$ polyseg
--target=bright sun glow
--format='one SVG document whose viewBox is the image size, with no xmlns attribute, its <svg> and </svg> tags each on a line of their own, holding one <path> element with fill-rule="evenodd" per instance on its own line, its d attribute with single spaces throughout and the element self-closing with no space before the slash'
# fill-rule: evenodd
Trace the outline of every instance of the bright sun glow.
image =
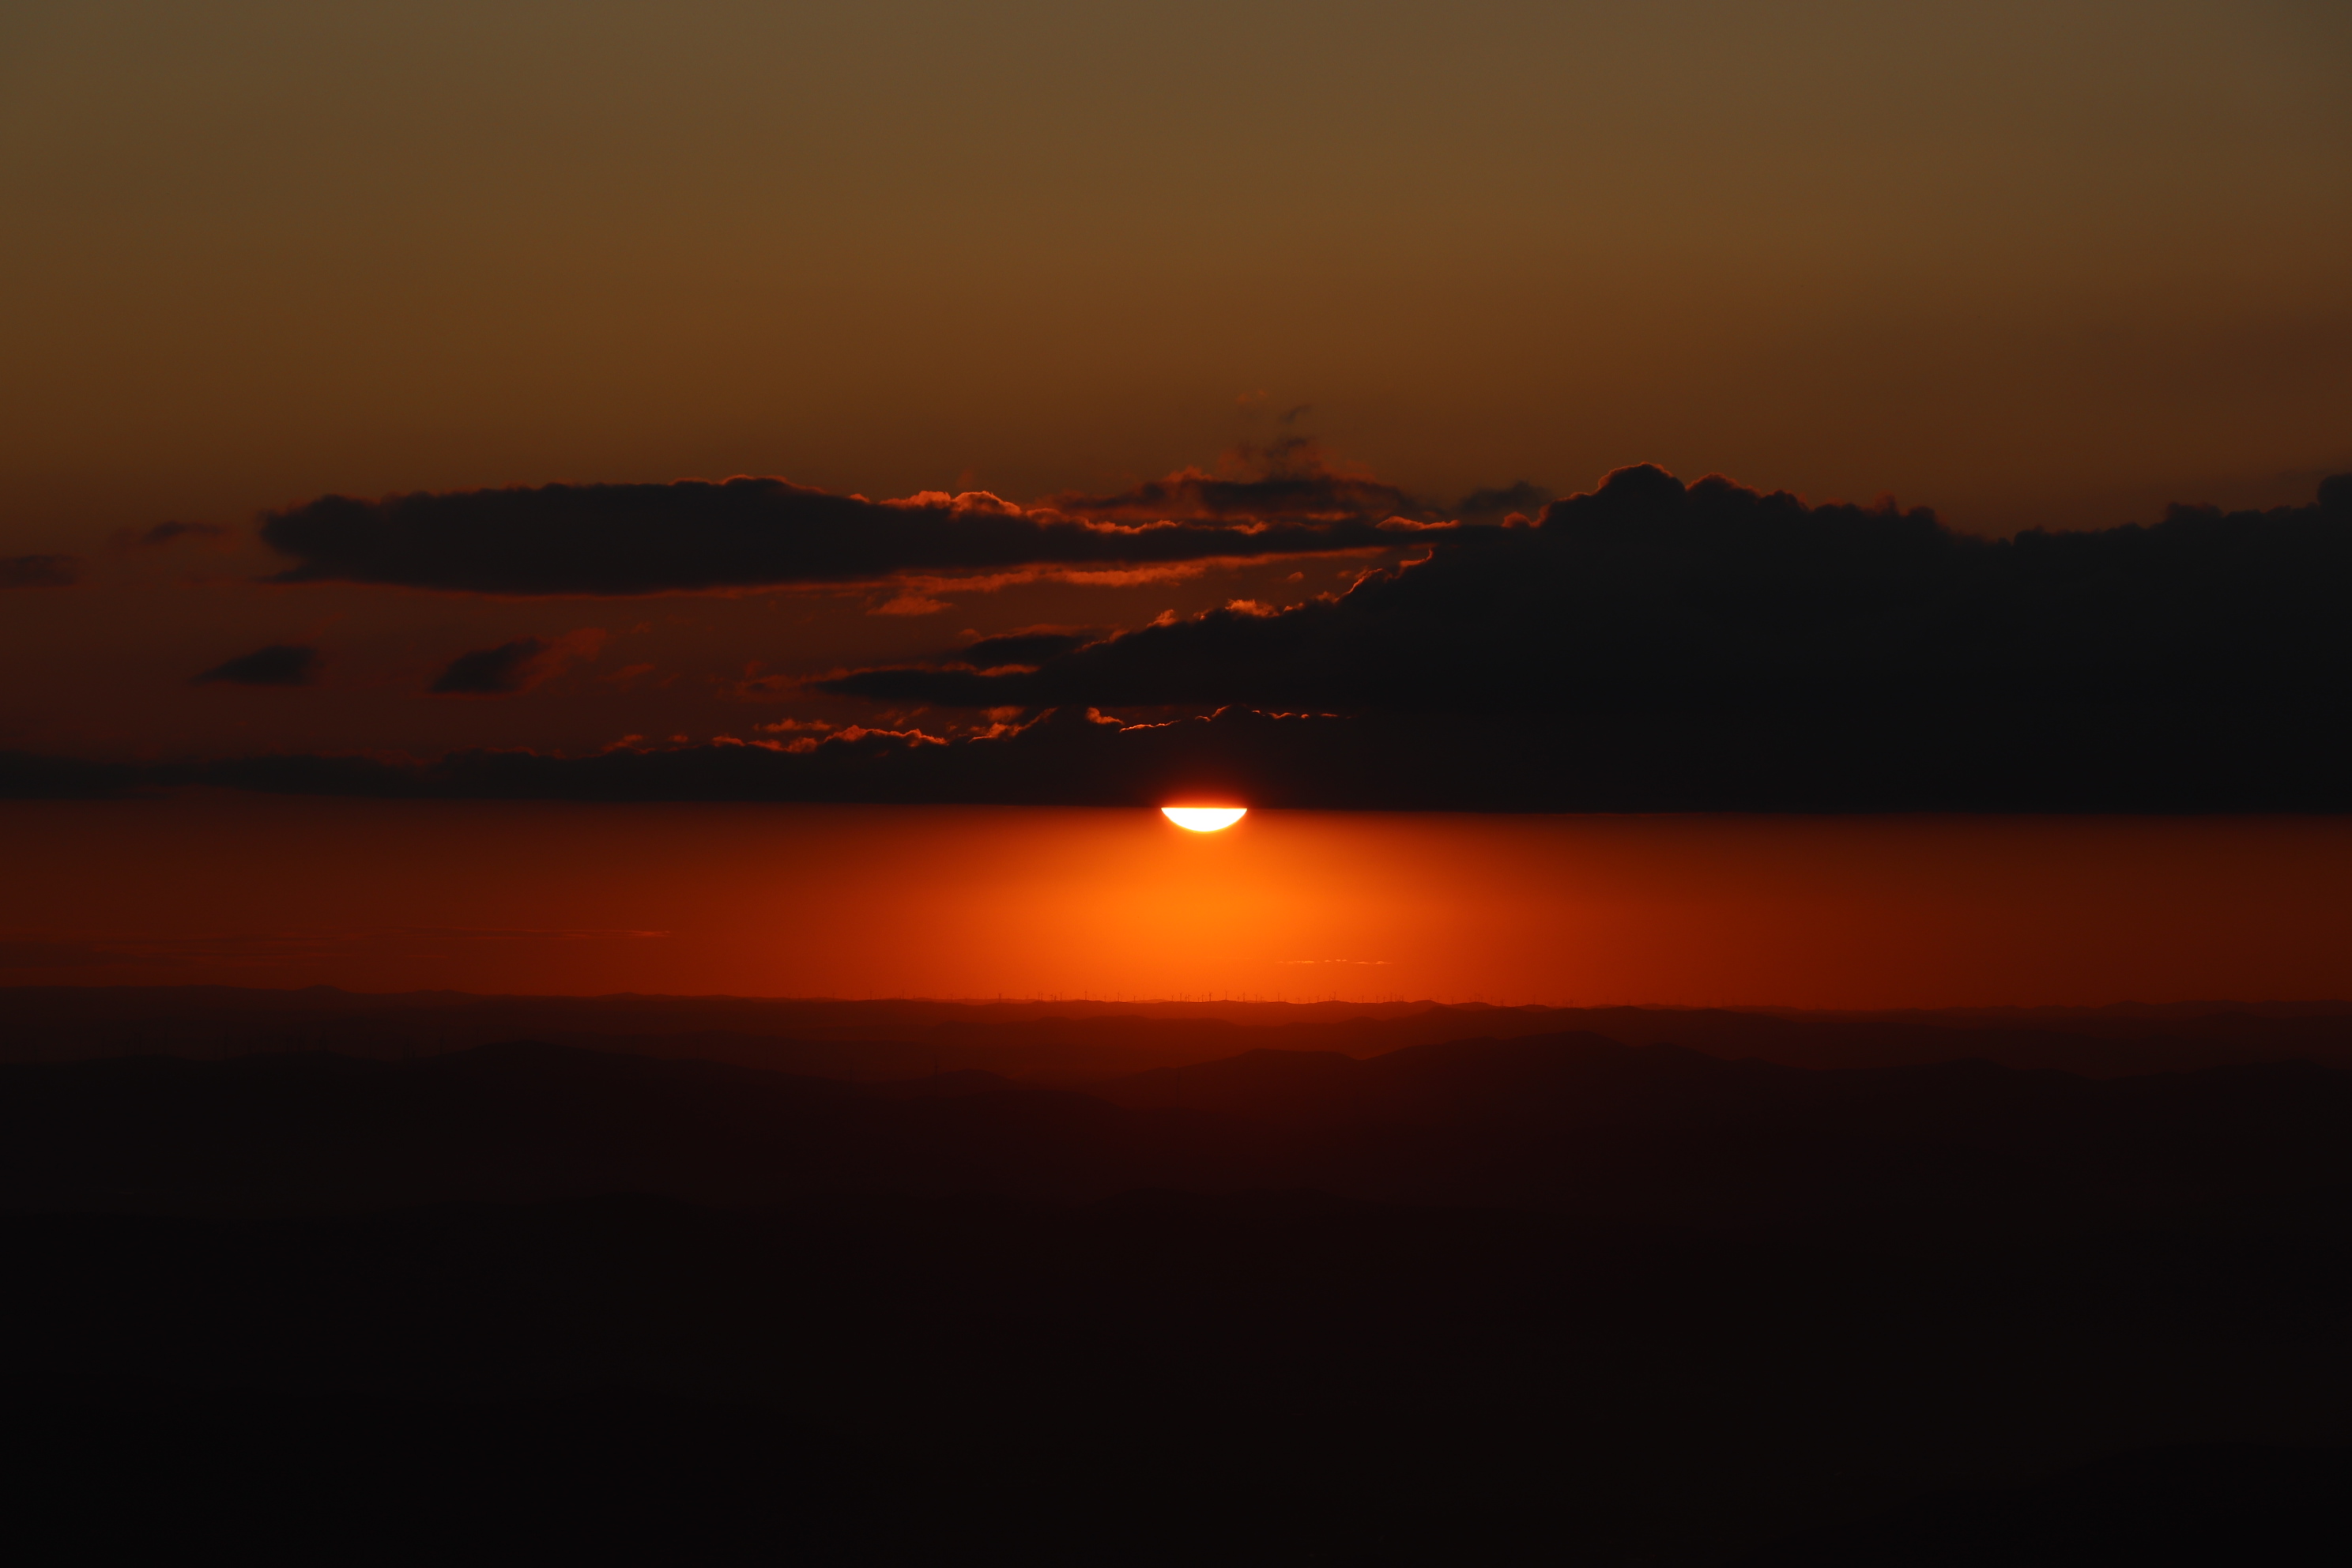
<svg viewBox="0 0 2352 1568">
<path fill-rule="evenodd" d="M 1161 807 L 1164 815 L 1176 825 L 1195 832 L 1213 832 L 1231 826 L 1245 816 L 1245 807 L 1193 807 L 1171 805 Z"/>
</svg>

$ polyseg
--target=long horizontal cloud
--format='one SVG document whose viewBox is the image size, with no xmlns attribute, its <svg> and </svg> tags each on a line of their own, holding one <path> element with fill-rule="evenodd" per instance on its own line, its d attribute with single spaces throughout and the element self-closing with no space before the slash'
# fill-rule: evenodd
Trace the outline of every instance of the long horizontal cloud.
<svg viewBox="0 0 2352 1568">
<path fill-rule="evenodd" d="M 1346 594 L 1272 614 L 1244 605 L 1053 653 L 1027 670 L 908 667 L 853 671 L 817 684 L 825 692 L 881 701 L 976 709 L 1091 705 L 1108 710 L 1240 707 L 1375 714 L 1502 715 L 1716 726 L 1832 721 L 1861 734 L 1924 717 L 1967 729 L 1970 713 L 2070 717 L 2134 713 L 2157 725 L 2201 712 L 2250 711 L 2343 730 L 2352 698 L 2352 477 L 2329 481 L 2316 505 L 2237 515 L 2179 507 L 2158 525 L 1985 541 L 1948 531 L 1928 512 L 1818 506 L 1710 479 L 1690 486 L 1650 467 L 1619 470 L 1594 492 L 1552 504 L 1536 528 L 1466 529 L 1437 536 L 1428 559 L 1367 576 Z"/>
<path fill-rule="evenodd" d="M 982 492 L 875 501 L 759 478 L 656 484 L 564 485 L 394 496 L 373 501 L 331 495 L 264 518 L 262 539 L 296 563 L 273 580 L 290 583 L 342 581 L 506 595 L 627 595 L 873 580 L 912 572 L 992 571 L 1046 564 L 1132 564 L 1306 553 L 1397 544 L 1399 534 L 1381 526 L 1407 498 L 1386 487 L 1311 474 L 1258 481 L 1214 497 L 1208 521 L 1160 517 L 1135 498 L 1068 498 L 1055 506 L 1024 510 Z M 1244 514 L 1227 508 L 1254 496 L 1259 510 Z"/>
</svg>

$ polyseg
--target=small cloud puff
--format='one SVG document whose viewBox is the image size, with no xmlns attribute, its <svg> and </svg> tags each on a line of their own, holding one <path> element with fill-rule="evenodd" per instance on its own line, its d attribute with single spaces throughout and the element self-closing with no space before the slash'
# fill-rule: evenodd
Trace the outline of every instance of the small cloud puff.
<svg viewBox="0 0 2352 1568">
<path fill-rule="evenodd" d="M 220 683 L 262 687 L 298 687 L 310 684 L 315 680 L 322 659 L 318 648 L 297 645 L 273 645 L 227 660 L 193 678 L 193 684 Z"/>
<path fill-rule="evenodd" d="M 509 695 L 527 691 L 551 679 L 575 658 L 593 658 L 607 637 L 601 628 L 584 628 L 551 641 L 535 637 L 520 637 L 494 647 L 472 651 L 457 657 L 427 688 L 428 694 L 483 697 Z"/>
<path fill-rule="evenodd" d="M 1376 549 L 1394 542 L 1378 530 L 1383 520 L 1426 515 L 1409 494 L 1373 479 L 1333 471 L 1309 444 L 1294 438 L 1253 454 L 1226 475 L 1191 469 L 1110 496 L 1064 495 L 1028 510 L 985 492 L 927 492 L 893 501 L 830 493 L 768 477 L 655 484 L 566 484 L 385 497 L 373 501 L 331 495 L 264 517 L 261 539 L 295 563 L 271 581 L 377 583 L 473 594 L 614 595 L 755 589 L 798 584 L 884 582 L 927 573 L 1000 573 L 1051 567 L 1163 571 L 1173 563 Z M 877 614 L 925 615 L 943 607 L 919 581 L 878 605 Z"/>
<path fill-rule="evenodd" d="M 124 528 L 114 534 L 111 542 L 115 548 L 128 550 L 154 550 L 167 547 L 183 540 L 216 541 L 226 537 L 231 531 L 219 524 L 165 521 L 142 530 Z"/>
</svg>

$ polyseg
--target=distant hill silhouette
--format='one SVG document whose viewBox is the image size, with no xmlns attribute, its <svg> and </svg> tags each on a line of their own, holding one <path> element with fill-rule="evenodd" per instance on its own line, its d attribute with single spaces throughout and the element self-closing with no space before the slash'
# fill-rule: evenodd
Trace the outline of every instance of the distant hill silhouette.
<svg viewBox="0 0 2352 1568">
<path fill-rule="evenodd" d="M 971 1069 L 1035 1082 L 1073 1085 L 1269 1049 L 1370 1056 L 1451 1040 L 1587 1031 L 1629 1045 L 1675 1044 L 1709 1055 L 1802 1067 L 1877 1067 L 1972 1058 L 2102 1077 L 2293 1058 L 2352 1068 L 2352 1003 L 2210 1004 L 1856 1013 L 1642 1007 L 1549 1008 L 1433 1004 L 1034 1001 L 864 1001 L 619 995 L 596 997 L 482 996 L 440 991 L 371 996 L 322 987 L 284 991 L 204 987 L 0 987 L 0 1061 L 68 1060 L 121 1055 L 227 1056 L 305 1049 L 398 1060 L 523 1038 L 639 1054 L 738 1063 L 814 1077 L 877 1082 Z"/>
<path fill-rule="evenodd" d="M 402 1562 L 474 1550 L 731 1560 L 1726 1563 L 2078 1562 L 2192 1544 L 2210 1560 L 2261 1561 L 2280 1523 L 2327 1513 L 2352 1431 L 2352 1071 L 2333 1064 L 2347 1013 L 2321 1005 L 1844 1017 L 1658 1010 L 1374 1009 L 1202 1014 L 1045 1005 L 55 992 L 0 994 L 16 1060 L 0 1065 L 0 1371 L 16 1521 L 64 1521 L 99 1554 L 156 1555 L 226 1543 L 268 1557 Z M 471 1037 L 521 1018 L 572 1025 L 563 1040 Z"/>
</svg>

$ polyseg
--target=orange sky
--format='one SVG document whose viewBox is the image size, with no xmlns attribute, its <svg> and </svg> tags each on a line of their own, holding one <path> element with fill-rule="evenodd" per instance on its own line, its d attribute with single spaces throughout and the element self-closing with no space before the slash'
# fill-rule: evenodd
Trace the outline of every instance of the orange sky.
<svg viewBox="0 0 2352 1568">
<path fill-rule="evenodd" d="M 1257 812 L 1222 835 L 1189 835 L 1149 811 L 365 802 L 194 795 L 146 802 L 0 804 L 13 865 L 0 889 L 1 982 L 185 983 L 526 992 L 967 996 L 1061 994 L 1883 1006 L 2352 996 L 2352 823 L 2342 819 L 1530 817 Z"/>
</svg>

